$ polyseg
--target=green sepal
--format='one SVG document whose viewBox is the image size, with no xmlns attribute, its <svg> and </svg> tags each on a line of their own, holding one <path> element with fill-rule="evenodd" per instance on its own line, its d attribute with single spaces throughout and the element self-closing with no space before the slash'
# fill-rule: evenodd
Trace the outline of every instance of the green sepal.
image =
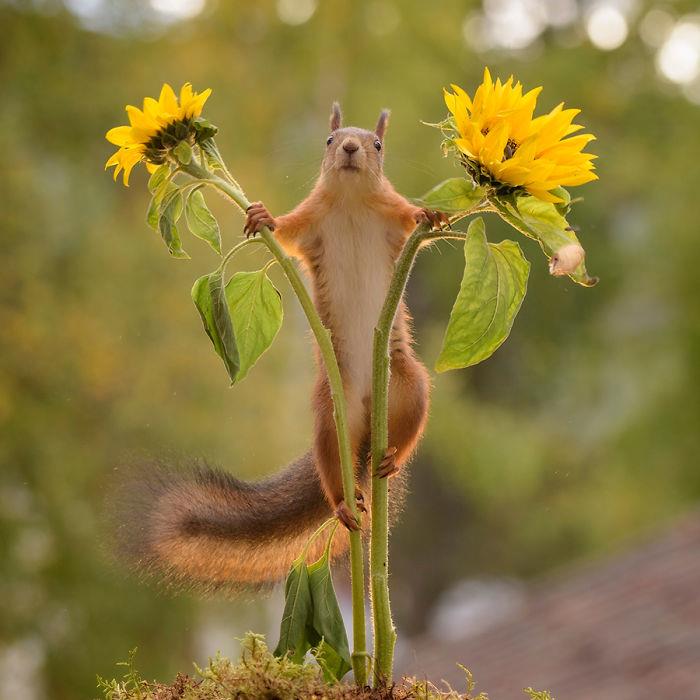
<svg viewBox="0 0 700 700">
<path fill-rule="evenodd" d="M 465 213 L 469 211 L 486 197 L 486 189 L 478 186 L 470 179 L 462 177 L 457 177 L 448 179 L 437 185 L 415 202 L 427 208 L 435 209 L 448 214 L 454 214 Z"/>
<path fill-rule="evenodd" d="M 283 310 L 280 294 L 268 277 L 264 269 L 252 272 L 239 272 L 234 274 L 226 285 L 225 293 L 233 323 L 239 358 L 239 368 L 232 381 L 236 382 L 242 381 L 260 357 L 272 344 L 283 322 Z"/>
<path fill-rule="evenodd" d="M 542 200 L 531 195 L 514 194 L 507 197 L 492 195 L 489 200 L 503 220 L 525 235 L 539 242 L 541 248 L 550 261 L 557 252 L 568 245 L 581 246 L 576 235 L 557 205 Z M 575 282 L 583 286 L 589 287 L 598 283 L 598 278 L 589 276 L 585 264 L 584 258 L 568 276 Z M 570 199 L 563 204 L 558 206 L 565 207 L 569 205 Z"/>
<path fill-rule="evenodd" d="M 206 332 L 213 344 L 216 352 L 222 359 L 230 379 L 234 382 L 240 367 L 240 363 L 234 330 L 224 289 L 222 272 L 218 270 L 196 280 L 191 291 L 191 296 L 200 315 Z"/>
<path fill-rule="evenodd" d="M 564 217 L 568 215 L 571 209 L 572 200 L 569 191 L 560 186 L 550 191 L 550 193 L 560 198 L 562 201 L 554 204 L 557 211 Z"/>
<path fill-rule="evenodd" d="M 216 219 L 208 208 L 200 188 L 195 188 L 188 194 L 185 205 L 185 216 L 189 229 L 192 234 L 205 241 L 221 256 L 221 235 L 219 226 Z"/>
<path fill-rule="evenodd" d="M 441 351 L 436 364 L 436 371 L 440 372 L 474 365 L 488 358 L 507 339 L 526 292 L 530 266 L 517 243 L 506 240 L 497 244 L 487 243 L 483 219 L 477 217 L 469 226 L 464 248 L 465 267 L 460 289 L 451 312 Z"/>
<path fill-rule="evenodd" d="M 210 139 L 199 141 L 199 146 L 204 156 L 207 166 L 212 170 L 224 170 L 224 166 L 214 142 Z"/>
<path fill-rule="evenodd" d="M 192 158 L 192 149 L 189 143 L 185 140 L 181 140 L 175 147 L 172 152 L 176 157 L 181 164 L 187 165 L 191 162 Z"/>
<path fill-rule="evenodd" d="M 206 140 L 214 137 L 218 131 L 218 127 L 217 127 L 205 118 L 199 117 L 193 121 L 193 126 L 195 130 L 196 134 L 195 138 L 197 143 L 201 143 Z"/>
</svg>

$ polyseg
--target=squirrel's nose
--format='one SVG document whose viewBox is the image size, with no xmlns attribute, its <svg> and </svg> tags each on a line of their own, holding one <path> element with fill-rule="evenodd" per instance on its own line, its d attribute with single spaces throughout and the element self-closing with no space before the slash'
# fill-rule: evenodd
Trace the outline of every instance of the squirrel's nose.
<svg viewBox="0 0 700 700">
<path fill-rule="evenodd" d="M 351 154 L 355 152 L 359 149 L 359 145 L 353 141 L 347 141 L 343 143 L 343 149 L 346 153 Z"/>
</svg>

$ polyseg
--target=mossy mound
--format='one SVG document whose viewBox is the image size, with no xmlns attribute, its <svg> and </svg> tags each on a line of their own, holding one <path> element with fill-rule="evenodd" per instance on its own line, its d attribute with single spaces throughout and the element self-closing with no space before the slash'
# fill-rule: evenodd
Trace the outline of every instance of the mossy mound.
<svg viewBox="0 0 700 700">
<path fill-rule="evenodd" d="M 447 687 L 442 691 L 428 681 L 406 678 L 401 683 L 385 688 L 360 688 L 348 683 L 326 684 L 319 667 L 312 663 L 299 665 L 286 658 L 276 658 L 268 649 L 261 635 L 249 633 L 244 637 L 241 658 L 236 664 L 221 656 L 211 659 L 207 668 L 197 668 L 194 676 L 179 674 L 171 685 L 145 681 L 135 669 L 133 653 L 125 664 L 127 671 L 121 680 L 99 679 L 98 685 L 106 700 L 412 700 L 488 700 L 485 694 L 472 695 L 474 683 L 469 672 L 465 669 L 466 692 L 460 692 Z M 552 700 L 548 694 L 527 690 L 532 700 Z"/>
</svg>

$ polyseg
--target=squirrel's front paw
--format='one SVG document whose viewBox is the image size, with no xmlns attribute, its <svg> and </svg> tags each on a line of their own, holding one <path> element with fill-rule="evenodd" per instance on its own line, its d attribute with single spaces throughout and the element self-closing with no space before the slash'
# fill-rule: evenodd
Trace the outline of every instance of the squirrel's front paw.
<svg viewBox="0 0 700 700">
<path fill-rule="evenodd" d="M 342 500 L 336 505 L 335 515 L 342 524 L 350 531 L 356 531 L 360 530 L 360 524 L 357 518 L 352 513 L 350 509 L 344 500 Z"/>
<path fill-rule="evenodd" d="M 247 238 L 254 236 L 265 226 L 273 230 L 275 229 L 275 220 L 265 207 L 262 202 L 255 202 L 249 206 L 246 212 L 246 221 L 243 230 Z"/>
<path fill-rule="evenodd" d="M 441 229 L 445 227 L 450 227 L 450 223 L 448 215 L 442 212 L 425 208 L 421 208 L 416 213 L 414 218 L 417 224 L 429 223 L 432 229 Z"/>
</svg>

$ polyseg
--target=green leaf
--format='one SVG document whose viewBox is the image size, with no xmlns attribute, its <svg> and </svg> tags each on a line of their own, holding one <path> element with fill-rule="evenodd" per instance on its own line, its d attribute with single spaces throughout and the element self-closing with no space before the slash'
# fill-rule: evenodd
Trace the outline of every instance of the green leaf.
<svg viewBox="0 0 700 700">
<path fill-rule="evenodd" d="M 233 275 L 226 286 L 225 292 L 231 314 L 240 360 L 240 367 L 234 379 L 235 382 L 241 381 L 263 353 L 270 347 L 281 326 L 283 318 L 283 309 L 279 292 L 268 278 L 265 269 L 253 272 L 239 272 Z"/>
<path fill-rule="evenodd" d="M 185 214 L 188 226 L 192 234 L 205 241 L 221 256 L 221 236 L 219 226 L 217 221 L 206 205 L 203 194 L 200 189 L 193 189 L 188 195 L 185 206 Z"/>
<path fill-rule="evenodd" d="M 312 646 L 312 653 L 320 667 L 325 681 L 330 684 L 339 681 L 349 670 L 347 661 L 340 656 L 324 639 L 320 638 L 312 628 L 309 632 L 309 636 Z"/>
<path fill-rule="evenodd" d="M 308 566 L 308 571 L 312 605 L 312 616 L 311 623 L 314 631 L 322 639 L 316 651 L 316 657 L 320 664 L 325 675 L 330 676 L 332 680 L 339 680 L 352 668 L 347 635 L 332 581 L 328 549 L 319 560 Z"/>
<path fill-rule="evenodd" d="M 176 224 L 180 217 L 182 212 L 182 196 L 179 188 L 173 185 L 174 189 L 167 191 L 160 204 L 158 218 L 158 229 L 172 256 L 181 259 L 189 259 L 190 256 L 184 251 Z"/>
<path fill-rule="evenodd" d="M 289 652 L 291 659 L 297 663 L 301 663 L 307 650 L 311 647 L 307 633 L 307 624 L 311 614 L 311 595 L 309 583 L 309 574 L 303 556 L 294 561 L 285 583 L 285 606 L 281 623 L 280 638 L 273 655 L 280 657 Z"/>
<path fill-rule="evenodd" d="M 240 364 L 235 335 L 223 285 L 222 271 L 217 271 L 199 278 L 195 281 L 191 293 L 192 298 L 199 312 L 206 332 L 212 342 L 217 353 L 222 359 L 230 378 L 233 382 L 238 373 Z"/>
<path fill-rule="evenodd" d="M 148 190 L 154 195 L 170 173 L 170 166 L 167 164 L 161 164 L 150 176 L 148 183 Z"/>
<path fill-rule="evenodd" d="M 599 282 L 597 278 L 588 275 L 583 257 L 583 251 L 576 235 L 557 206 L 530 195 L 518 195 L 514 197 L 506 198 L 494 196 L 490 199 L 501 218 L 525 235 L 538 241 L 544 253 L 551 260 L 562 250 L 580 249 L 580 255 L 576 257 L 570 271 L 566 270 L 573 281 L 583 286 L 592 286 Z M 560 208 L 568 206 L 566 201 Z"/>
<path fill-rule="evenodd" d="M 185 140 L 181 140 L 175 147 L 173 150 L 173 154 L 177 157 L 178 161 L 184 165 L 188 165 L 192 159 L 192 149 L 189 143 Z"/>
<path fill-rule="evenodd" d="M 423 206 L 450 214 L 466 212 L 470 210 L 487 195 L 485 189 L 476 185 L 469 179 L 461 177 L 456 177 L 444 181 L 429 191 L 418 201 Z"/>
<path fill-rule="evenodd" d="M 470 223 L 464 249 L 466 265 L 459 292 L 450 316 L 441 352 L 436 364 L 437 372 L 474 365 L 489 357 L 507 338 L 526 291 L 530 265 L 523 255 L 517 243 L 508 240 L 494 245 L 487 242 L 483 220 L 478 218 Z"/>
<path fill-rule="evenodd" d="M 147 213 L 147 224 L 156 231 L 159 231 L 159 221 L 161 204 L 166 196 L 168 197 L 173 196 L 175 191 L 178 189 L 177 185 L 168 179 L 168 165 L 163 165 L 151 177 L 149 181 L 149 190 L 153 183 L 152 196 Z M 161 169 L 166 167 L 166 171 Z"/>
</svg>

